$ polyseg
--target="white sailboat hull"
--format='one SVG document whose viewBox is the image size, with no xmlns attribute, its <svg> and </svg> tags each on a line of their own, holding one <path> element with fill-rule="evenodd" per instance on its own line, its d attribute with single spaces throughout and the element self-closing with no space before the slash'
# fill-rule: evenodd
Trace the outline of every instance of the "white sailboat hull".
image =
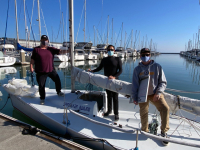
<svg viewBox="0 0 200 150">
<path fill-rule="evenodd" d="M 107 117 L 103 117 L 102 113 L 107 111 L 107 102 L 105 92 L 97 92 L 96 95 L 100 95 L 104 98 L 99 102 L 94 98 L 90 99 L 81 97 L 84 93 L 79 92 L 75 93 L 71 93 L 70 90 L 62 90 L 65 94 L 64 98 L 58 96 L 55 89 L 46 89 L 46 94 L 45 105 L 40 105 L 40 98 L 36 93 L 34 97 L 29 97 L 32 95 L 24 95 L 22 91 L 25 93 L 28 91 L 37 89 L 24 84 L 28 84 L 24 80 L 20 82 L 20 78 L 15 80 L 11 80 L 8 84 L 3 85 L 4 89 L 9 93 L 14 107 L 26 115 L 55 133 L 62 135 L 70 135 L 74 139 L 79 138 L 78 142 L 95 149 L 107 149 L 112 150 L 114 146 L 117 149 L 130 149 L 135 148 L 136 138 L 137 137 L 136 130 L 140 130 L 141 126 L 140 122 L 139 107 L 134 108 L 133 103 L 129 103 L 129 99 L 125 98 L 123 95 L 119 95 L 119 121 L 114 121 L 114 115 L 112 114 Z M 167 134 L 170 135 L 170 145 L 166 147 L 161 146 L 161 140 L 166 140 L 166 138 L 139 133 L 139 137 L 138 144 L 140 149 L 157 150 L 165 149 L 166 150 L 177 149 L 186 150 L 190 149 L 191 150 L 200 149 L 200 144 L 196 142 L 199 141 L 199 135 L 200 129 L 199 127 L 200 117 L 180 109 L 176 113 L 177 117 L 171 116 L 169 123 L 170 129 Z M 155 118 L 155 114 L 156 110 L 154 106 L 150 105 L 148 118 L 150 123 L 153 118 Z M 18 88 L 9 89 L 9 84 L 12 84 L 18 87 Z M 67 116 L 64 110 L 68 106 Z M 67 122 L 67 117 L 69 121 L 68 124 L 64 124 L 63 121 Z M 160 117 L 158 116 L 159 126 L 160 124 Z M 157 133 L 160 133 L 160 127 Z M 22 84 L 20 88 L 19 82 Z M 185 119 L 181 116 L 187 117 Z M 123 128 L 119 127 L 120 124 Z"/>
<path fill-rule="evenodd" d="M 16 60 L 16 58 L 8 56 L 3 56 L 5 57 L 0 57 L 0 67 L 5 66 L 10 66 L 15 64 Z"/>
<path fill-rule="evenodd" d="M 47 92 L 48 97 L 44 105 L 39 105 L 39 97 L 34 98 L 18 97 L 20 96 L 11 95 L 12 105 L 17 109 L 32 119 L 54 132 L 58 134 L 64 135 L 68 134 L 74 138 L 90 139 L 89 141 L 81 140 L 76 140 L 81 144 L 88 146 L 94 149 L 100 150 L 104 149 L 113 150 L 113 146 L 117 149 L 123 150 L 124 149 L 130 149 L 135 147 L 136 137 L 136 130 L 132 133 L 128 133 L 120 131 L 121 130 L 126 130 L 130 131 L 140 127 L 139 108 L 133 109 L 134 106 L 129 104 L 127 99 L 119 95 L 119 103 L 120 109 L 119 113 L 120 119 L 115 126 L 113 120 L 114 118 L 112 113 L 110 117 L 106 118 L 96 117 L 98 116 L 86 115 L 79 112 L 80 116 L 72 113 L 68 110 L 68 118 L 70 121 L 70 125 L 68 126 L 62 123 L 63 119 L 63 109 L 60 109 L 64 100 L 56 95 L 55 89 L 49 89 Z M 138 146 L 140 149 L 157 150 L 163 150 L 161 149 L 169 150 L 174 149 L 189 150 L 195 150 L 199 148 L 197 147 L 184 146 L 187 145 L 192 145 L 187 143 L 185 145 L 181 145 L 172 143 L 166 147 L 161 146 L 161 140 L 157 140 L 162 137 L 153 136 L 158 138 L 154 140 L 147 137 L 149 136 L 144 134 L 139 133 L 139 137 Z M 170 117 L 170 126 L 171 130 L 168 132 L 169 136 L 173 131 L 180 123 L 178 120 L 174 120 Z M 183 132 L 186 134 L 190 132 L 194 135 L 195 131 L 184 130 L 180 128 L 177 133 L 173 136 L 176 140 L 179 139 L 180 133 Z M 103 149 L 103 141 L 96 142 L 91 139 L 104 139 L 113 145 L 105 144 Z M 188 138 L 184 139 L 182 136 L 183 140 L 178 141 L 183 144 L 184 140 L 191 142 Z M 154 107 L 150 104 L 150 112 L 155 111 Z M 74 97 L 67 96 L 70 91 L 66 92 L 66 99 Z M 90 121 L 81 117 L 82 115 L 94 121 Z M 107 124 L 107 126 L 99 125 L 98 122 L 102 123 Z M 194 139 L 194 136 L 191 140 L 198 140 L 198 135 Z M 149 114 L 149 120 L 153 119 L 152 118 L 152 114 Z M 124 127 L 122 128 L 117 127 L 120 123 Z M 187 130 L 189 126 L 185 125 L 185 127 Z M 113 128 L 119 128 L 119 130 L 116 130 Z M 130 112 L 130 109 L 135 110 Z M 196 143 L 193 141 L 193 146 Z M 171 140 L 173 143 L 173 138 Z M 198 146 L 198 142 L 196 145 Z M 124 106 L 121 105 L 124 104 Z"/>
</svg>

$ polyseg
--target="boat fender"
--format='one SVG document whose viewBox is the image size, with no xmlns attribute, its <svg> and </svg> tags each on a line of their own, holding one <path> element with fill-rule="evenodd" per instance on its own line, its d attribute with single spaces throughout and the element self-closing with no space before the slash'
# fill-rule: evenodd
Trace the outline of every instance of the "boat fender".
<svg viewBox="0 0 200 150">
<path fill-rule="evenodd" d="M 70 124 L 70 120 L 68 120 L 67 125 L 68 127 Z"/>
</svg>

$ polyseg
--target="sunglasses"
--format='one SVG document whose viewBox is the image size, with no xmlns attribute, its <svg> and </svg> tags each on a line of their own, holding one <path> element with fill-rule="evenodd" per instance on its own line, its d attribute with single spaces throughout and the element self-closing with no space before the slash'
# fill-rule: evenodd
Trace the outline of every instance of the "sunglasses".
<svg viewBox="0 0 200 150">
<path fill-rule="evenodd" d="M 142 54 L 141 56 L 143 57 L 148 56 L 150 56 L 150 54 Z"/>
<path fill-rule="evenodd" d="M 108 49 L 108 51 L 114 51 L 114 49 Z"/>
</svg>

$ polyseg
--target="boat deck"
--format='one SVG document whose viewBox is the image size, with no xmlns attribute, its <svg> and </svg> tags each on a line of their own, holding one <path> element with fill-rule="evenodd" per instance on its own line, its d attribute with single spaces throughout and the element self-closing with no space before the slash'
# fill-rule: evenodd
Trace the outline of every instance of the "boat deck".
<svg viewBox="0 0 200 150">
<path fill-rule="evenodd" d="M 63 119 L 63 103 L 64 101 L 62 97 L 58 97 L 54 89 L 47 89 L 46 92 L 47 99 L 45 101 L 45 105 L 39 105 L 39 97 L 35 98 L 30 98 L 22 97 L 23 101 L 25 102 L 37 110 L 39 110 L 35 113 L 41 112 L 41 119 L 43 115 L 47 116 L 45 122 L 43 118 L 43 123 L 54 120 L 54 126 L 52 123 L 52 128 L 56 128 L 58 124 L 57 130 L 60 129 L 59 132 L 64 133 L 79 134 L 79 136 L 87 135 L 88 138 L 103 139 L 107 140 L 111 144 L 117 146 L 114 148 L 125 149 L 135 148 L 136 144 L 136 132 L 135 128 L 140 129 L 140 121 L 139 108 L 138 106 L 134 108 L 134 104 L 129 103 L 129 99 L 128 99 L 121 95 L 119 95 L 119 115 L 120 119 L 117 121 L 117 125 L 114 125 L 114 115 L 112 114 L 107 117 L 99 116 L 95 116 L 78 112 L 80 113 L 75 114 L 71 111 L 68 110 L 68 117 L 71 123 L 68 128 L 62 123 Z M 183 123 L 179 128 L 179 124 L 181 124 L 182 120 L 170 118 L 170 129 L 168 133 L 173 139 L 178 140 L 184 142 L 190 142 L 194 143 L 199 140 L 199 136 L 190 125 Z M 141 149 L 149 149 L 155 150 L 166 149 L 180 149 L 184 150 L 191 149 L 198 149 L 198 148 L 172 143 L 167 146 L 163 146 L 161 141 L 157 139 L 153 139 L 144 135 L 139 132 L 139 139 L 138 144 Z M 70 90 L 64 91 L 65 95 L 65 101 L 69 101 L 69 103 L 74 103 L 74 99 L 75 101 L 79 100 L 77 95 L 70 93 Z M 150 105 L 149 110 L 150 114 L 149 115 L 149 119 L 151 122 L 155 110 L 154 106 Z M 158 134 L 160 134 L 160 126 L 158 129 Z M 130 132 L 125 132 L 120 129 L 129 131 Z M 122 125 L 122 128 L 119 127 L 119 124 Z M 88 119 L 84 119 L 85 116 Z M 42 123 L 42 120 L 38 121 Z M 98 123 L 100 123 L 106 124 L 104 125 Z M 48 127 L 51 125 L 47 125 Z M 149 148 L 149 144 L 151 145 Z"/>
</svg>

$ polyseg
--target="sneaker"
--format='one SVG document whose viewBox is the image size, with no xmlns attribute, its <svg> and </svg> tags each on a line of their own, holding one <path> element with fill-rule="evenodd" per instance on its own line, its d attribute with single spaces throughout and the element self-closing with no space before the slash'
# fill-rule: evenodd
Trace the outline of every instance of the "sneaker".
<svg viewBox="0 0 200 150">
<path fill-rule="evenodd" d="M 112 113 L 108 111 L 105 113 L 104 112 L 104 116 L 108 116 Z"/>
<path fill-rule="evenodd" d="M 63 92 L 59 92 L 58 95 L 59 96 L 64 96 L 64 93 Z"/>
<path fill-rule="evenodd" d="M 115 115 L 115 121 L 118 121 L 119 119 L 119 115 Z"/>
<path fill-rule="evenodd" d="M 43 105 L 44 105 L 44 99 L 40 99 L 40 104 Z"/>
<path fill-rule="evenodd" d="M 167 138 L 167 133 L 165 133 L 161 131 L 161 136 Z M 169 142 L 165 141 L 162 141 L 162 144 L 165 146 L 167 146 Z"/>
</svg>

